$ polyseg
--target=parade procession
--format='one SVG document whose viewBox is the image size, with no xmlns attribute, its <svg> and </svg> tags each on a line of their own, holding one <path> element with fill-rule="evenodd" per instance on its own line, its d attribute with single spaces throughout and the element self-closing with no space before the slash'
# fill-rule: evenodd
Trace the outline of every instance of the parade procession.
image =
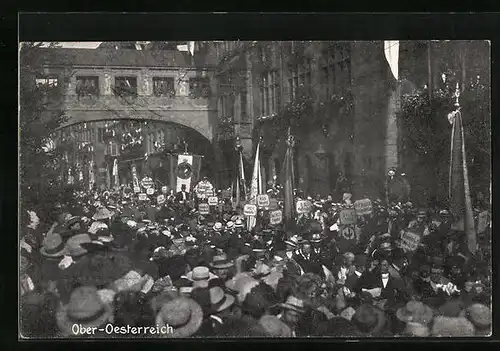
<svg viewBox="0 0 500 351">
<path fill-rule="evenodd" d="M 157 144 L 161 109 L 154 104 L 165 104 L 174 110 L 184 103 L 193 105 L 185 110 L 202 110 L 205 97 L 182 96 L 184 88 L 195 91 L 191 81 L 173 86 L 175 97 L 156 94 L 158 79 L 149 77 L 151 86 L 122 72 L 130 86 L 140 90 L 135 98 L 116 96 L 112 86 L 107 96 L 109 73 L 103 73 L 103 82 L 95 80 L 102 96 L 66 97 L 67 113 L 77 120 L 81 107 L 97 110 L 98 101 L 128 101 L 118 113 L 143 113 L 142 98 L 154 122 L 139 121 L 124 133 L 109 116 L 82 123 L 76 133 L 97 132 L 94 141 L 75 138 L 76 151 L 64 151 L 64 157 L 55 156 L 61 141 L 47 144 L 47 136 L 39 137 L 46 147 L 30 159 L 21 159 L 27 166 L 24 176 L 35 175 L 21 187 L 21 209 L 19 213 L 20 271 L 19 275 L 20 333 L 27 338 L 290 338 L 313 337 L 352 338 L 481 337 L 492 335 L 491 205 L 482 187 L 474 185 L 468 172 L 469 150 L 464 92 L 454 80 L 450 86 L 450 108 L 439 119 L 446 129 L 444 147 L 449 152 L 439 164 L 443 181 L 423 174 L 425 168 L 434 173 L 432 163 L 420 163 L 405 174 L 386 143 L 377 179 L 370 157 L 357 173 L 358 162 L 331 161 L 327 154 L 360 156 L 363 152 L 340 143 L 346 120 L 328 126 L 320 117 L 313 122 L 322 128 L 302 131 L 303 124 L 290 123 L 283 128 L 269 120 L 283 118 L 278 115 L 252 122 L 262 127 L 260 132 L 244 134 L 243 122 L 225 150 L 209 146 L 216 143 L 202 122 L 192 122 L 193 132 L 161 126 L 162 139 Z M 391 79 L 401 82 L 394 64 L 394 42 L 381 43 L 381 57 Z M 40 162 L 29 168 L 37 157 L 64 164 L 54 172 L 54 182 L 49 183 Z M 85 49 L 27 48 L 44 56 L 44 50 L 121 51 L 134 55 L 134 48 L 120 48 L 113 43 L 108 48 Z M 204 48 L 190 43 L 162 50 L 189 58 Z M 67 91 L 83 76 L 92 74 L 83 72 L 69 80 Z M 170 134 L 175 145 L 169 149 L 166 145 Z M 279 139 L 268 135 L 271 131 L 281 133 Z M 28 104 L 25 108 L 33 113 L 37 107 Z M 322 143 L 318 153 L 315 142 Z"/>
</svg>

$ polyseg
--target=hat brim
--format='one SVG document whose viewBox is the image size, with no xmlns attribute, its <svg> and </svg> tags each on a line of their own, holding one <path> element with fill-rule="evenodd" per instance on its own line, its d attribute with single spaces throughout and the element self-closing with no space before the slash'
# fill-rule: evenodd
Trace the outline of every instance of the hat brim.
<svg viewBox="0 0 500 351">
<path fill-rule="evenodd" d="M 68 305 L 64 305 L 60 307 L 56 314 L 56 322 L 60 331 L 67 336 L 74 335 L 72 329 L 75 324 L 75 322 L 70 319 L 67 312 Z M 100 316 L 94 320 L 85 322 L 77 323 L 85 328 L 90 327 L 98 327 L 102 325 L 108 321 L 113 314 L 113 311 L 110 305 L 104 303 L 105 312 Z"/>
<path fill-rule="evenodd" d="M 233 305 L 235 303 L 236 299 L 233 295 L 227 294 L 225 294 L 226 299 L 224 303 L 216 309 L 216 312 L 221 312 L 227 309 Z"/>
<path fill-rule="evenodd" d="M 210 267 L 214 269 L 224 269 L 229 268 L 234 266 L 234 263 L 230 262 L 226 262 L 228 263 L 214 264 L 210 264 Z"/>
<path fill-rule="evenodd" d="M 164 337 L 169 338 L 182 338 L 191 336 L 198 331 L 202 324 L 203 320 L 203 311 L 201 307 L 193 300 L 189 299 L 184 299 L 189 303 L 191 312 L 191 318 L 189 322 L 185 325 L 181 327 L 177 328 L 173 328 L 173 332 L 169 333 L 163 334 Z M 160 328 L 166 325 L 160 313 L 156 317 L 156 323 Z"/>
<path fill-rule="evenodd" d="M 44 247 L 43 246 L 40 250 L 40 254 L 45 257 L 52 258 L 57 258 L 62 257 L 68 253 L 67 247 L 66 246 L 57 252 L 52 254 L 46 252 L 46 248 Z"/>
<path fill-rule="evenodd" d="M 114 211 L 110 211 L 108 215 L 106 216 L 98 216 L 96 213 L 93 217 L 92 215 L 92 219 L 97 221 L 99 220 L 110 219 L 115 213 Z"/>
<path fill-rule="evenodd" d="M 431 308 L 427 306 L 425 306 L 425 312 L 417 317 L 415 319 L 411 314 L 407 314 L 406 311 L 405 307 L 398 308 L 396 311 L 396 316 L 399 320 L 407 323 L 410 322 L 414 322 L 427 325 L 428 324 L 432 321 L 433 316 L 433 312 Z"/>
<path fill-rule="evenodd" d="M 290 241 L 285 240 L 284 242 L 285 244 L 293 247 L 297 247 L 299 245 L 296 243 L 294 243 Z"/>
<path fill-rule="evenodd" d="M 278 306 L 284 309 L 292 310 L 299 313 L 304 313 L 306 309 L 302 308 L 286 303 L 281 303 L 276 306 Z"/>
</svg>

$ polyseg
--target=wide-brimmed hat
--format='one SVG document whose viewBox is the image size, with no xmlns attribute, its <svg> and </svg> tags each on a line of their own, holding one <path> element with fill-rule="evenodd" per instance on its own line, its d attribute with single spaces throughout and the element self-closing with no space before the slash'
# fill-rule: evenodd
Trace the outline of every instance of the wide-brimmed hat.
<svg viewBox="0 0 500 351">
<path fill-rule="evenodd" d="M 411 322 L 418 323 L 426 325 L 432 321 L 434 314 L 433 310 L 428 306 L 419 301 L 409 301 L 404 307 L 397 309 L 396 314 L 398 319 L 404 322 Z"/>
<path fill-rule="evenodd" d="M 226 229 L 230 229 L 234 228 L 235 224 L 233 221 L 228 221 L 226 225 Z"/>
<path fill-rule="evenodd" d="M 75 289 L 71 294 L 69 304 L 61 306 L 56 315 L 57 324 L 61 332 L 67 335 L 72 334 L 74 324 L 80 325 L 86 328 L 89 327 L 98 327 L 103 325 L 112 317 L 113 313 L 112 307 L 109 304 L 105 304 L 100 297 L 96 288 L 92 286 L 83 286 Z"/>
<path fill-rule="evenodd" d="M 85 234 L 78 234 L 73 236 L 68 239 L 66 243 L 67 251 L 71 257 L 78 257 L 84 255 L 88 253 L 88 250 L 81 244 L 87 244 L 92 242 L 92 240 L 88 234 L 84 233 Z"/>
<path fill-rule="evenodd" d="M 292 331 L 290 327 L 279 319 L 278 317 L 269 315 L 265 315 L 260 318 L 259 324 L 267 335 L 271 337 L 292 337 Z"/>
<path fill-rule="evenodd" d="M 310 241 L 312 243 L 320 243 L 322 241 L 322 237 L 321 234 L 317 233 L 315 233 L 311 236 Z"/>
<path fill-rule="evenodd" d="M 220 312 L 225 310 L 232 306 L 235 302 L 235 297 L 231 295 L 224 293 L 224 290 L 218 286 L 213 286 L 209 291 L 211 308 L 214 313 Z"/>
<path fill-rule="evenodd" d="M 407 322 L 404 330 L 403 333 L 404 336 L 413 337 L 427 337 L 430 335 L 430 331 L 427 325 L 422 324 L 414 322 Z"/>
<path fill-rule="evenodd" d="M 284 243 L 290 246 L 294 247 L 298 247 L 299 243 L 299 239 L 298 236 L 293 236 L 289 239 L 284 241 Z"/>
<path fill-rule="evenodd" d="M 116 212 L 110 211 L 106 208 L 101 208 L 97 210 L 97 212 L 93 215 L 92 219 L 95 220 L 102 220 L 111 218 L 115 213 Z"/>
<path fill-rule="evenodd" d="M 268 265 L 264 264 L 260 264 L 257 268 L 252 270 L 253 276 L 256 277 L 261 278 L 267 276 L 271 273 L 271 269 Z"/>
<path fill-rule="evenodd" d="M 62 225 L 66 228 L 69 228 L 76 223 L 80 222 L 82 219 L 82 217 L 78 216 L 73 216 Z"/>
<path fill-rule="evenodd" d="M 285 303 L 281 303 L 277 305 L 284 309 L 292 310 L 297 312 L 299 313 L 303 313 L 305 312 L 305 308 L 304 301 L 294 296 L 290 295 L 287 299 Z"/>
<path fill-rule="evenodd" d="M 213 257 L 211 264 L 210 262 L 210 267 L 214 269 L 223 269 L 232 267 L 235 264 L 230 260 L 229 260 L 226 254 L 221 254 Z"/>
<path fill-rule="evenodd" d="M 244 226 L 244 224 L 242 220 L 238 218 L 234 221 L 234 224 L 235 228 L 243 228 Z"/>
<path fill-rule="evenodd" d="M 210 272 L 208 268 L 203 266 L 197 266 L 199 267 L 194 267 L 192 271 L 189 272 L 185 275 L 186 279 L 187 279 L 193 282 L 193 285 L 201 285 L 198 283 L 205 282 L 208 284 L 208 280 L 216 278 L 214 274 Z"/>
<path fill-rule="evenodd" d="M 217 231 L 218 231 L 222 230 L 223 226 L 221 222 L 216 222 L 213 227 L 214 230 Z"/>
<path fill-rule="evenodd" d="M 450 317 L 438 316 L 434 318 L 433 326 L 431 331 L 431 335 L 435 337 L 460 337 L 475 336 L 475 329 L 472 323 L 468 321 L 465 317 L 458 317 L 454 318 Z"/>
<path fill-rule="evenodd" d="M 170 326 L 173 328 L 173 332 L 164 334 L 165 337 L 174 338 L 178 338 L 189 337 L 196 333 L 202 324 L 203 320 L 203 311 L 200 305 L 192 299 L 184 297 L 178 297 L 164 304 L 156 317 L 156 324 L 161 327 L 166 326 Z"/>
<path fill-rule="evenodd" d="M 392 250 L 392 246 L 390 242 L 383 242 L 379 245 L 379 249 L 385 251 L 390 251 Z"/>
<path fill-rule="evenodd" d="M 356 326 L 361 333 L 371 335 L 375 335 L 383 331 L 387 324 L 387 319 L 383 311 L 372 305 L 370 305 L 365 303 L 358 307 L 357 311 L 352 318 L 352 321 Z"/>
<path fill-rule="evenodd" d="M 471 305 L 462 311 L 460 315 L 466 317 L 476 328 L 481 329 L 487 329 L 491 327 L 492 321 L 492 313 L 490 308 L 482 304 L 476 303 Z"/>
<path fill-rule="evenodd" d="M 51 258 L 55 258 L 64 256 L 67 252 L 67 248 L 63 241 L 61 235 L 57 233 L 53 233 L 46 236 L 43 241 L 43 245 L 40 251 L 41 255 Z"/>
</svg>

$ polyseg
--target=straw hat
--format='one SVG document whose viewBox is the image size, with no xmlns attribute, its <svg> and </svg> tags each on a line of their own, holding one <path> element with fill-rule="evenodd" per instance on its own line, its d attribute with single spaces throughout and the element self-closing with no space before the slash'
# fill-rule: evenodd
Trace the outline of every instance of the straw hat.
<svg viewBox="0 0 500 351">
<path fill-rule="evenodd" d="M 476 328 L 481 329 L 487 329 L 491 327 L 492 321 L 492 313 L 490 308 L 483 304 L 475 303 L 466 308 L 460 315 L 466 317 Z"/>
<path fill-rule="evenodd" d="M 430 307 L 425 305 L 421 302 L 417 301 L 409 301 L 404 307 L 397 309 L 396 314 L 398 319 L 404 322 L 412 322 L 421 324 L 425 325 L 429 324 L 432 320 L 434 315 L 433 311 Z"/>
<path fill-rule="evenodd" d="M 62 239 L 61 235 L 56 233 L 52 233 L 46 237 L 43 241 L 43 245 L 40 251 L 41 255 L 51 258 L 56 258 L 64 256 L 67 252 L 67 249 Z"/>
<path fill-rule="evenodd" d="M 183 297 L 179 297 L 163 305 L 156 317 L 156 323 L 159 327 L 170 326 L 173 328 L 173 333 L 168 333 L 164 334 L 165 337 L 174 338 L 182 338 L 191 336 L 197 332 L 203 321 L 203 313 L 202 309 L 198 303 L 191 299 Z"/>
<path fill-rule="evenodd" d="M 241 219 L 237 218 L 234 222 L 235 229 L 236 228 L 243 228 L 244 226 L 243 221 Z"/>
<path fill-rule="evenodd" d="M 213 227 L 213 228 L 215 231 L 219 231 L 222 230 L 223 226 L 222 223 L 218 222 L 216 222 Z"/>
<path fill-rule="evenodd" d="M 100 208 L 94 215 L 92 218 L 94 220 L 102 220 L 111 218 L 115 213 L 116 212 L 110 211 L 106 208 Z"/>
<path fill-rule="evenodd" d="M 289 239 L 284 241 L 285 243 L 286 244 L 293 247 L 298 247 L 299 243 L 299 239 L 298 236 L 293 236 Z"/>
<path fill-rule="evenodd" d="M 293 296 L 289 296 L 286 301 L 287 302 L 278 304 L 278 306 L 284 309 L 292 310 L 301 313 L 305 312 L 305 310 L 304 301 Z"/>
<path fill-rule="evenodd" d="M 213 312 L 219 312 L 223 311 L 227 309 L 233 305 L 235 301 L 235 297 L 229 294 L 225 294 L 222 288 L 218 286 L 214 286 L 209 290 L 210 298 L 210 302 Z"/>
<path fill-rule="evenodd" d="M 222 254 L 214 256 L 212 262 L 210 263 L 210 267 L 214 269 L 222 269 L 229 268 L 234 266 L 234 263 L 230 260 L 228 258 L 226 254 Z"/>
<path fill-rule="evenodd" d="M 290 327 L 279 319 L 278 317 L 269 315 L 265 315 L 260 318 L 259 324 L 268 336 L 273 337 L 292 337 L 292 331 Z"/>
<path fill-rule="evenodd" d="M 227 229 L 233 229 L 235 227 L 235 223 L 233 221 L 229 221 L 228 223 L 227 221 L 226 228 Z"/>
<path fill-rule="evenodd" d="M 322 237 L 321 234 L 317 233 L 316 233 L 314 234 L 313 234 L 310 240 L 311 243 L 320 243 L 322 241 Z"/>
<path fill-rule="evenodd" d="M 91 286 L 83 286 L 75 289 L 71 294 L 69 303 L 67 305 L 61 306 L 56 315 L 57 324 L 61 332 L 67 335 L 71 335 L 73 325 L 78 324 L 86 328 L 89 327 L 99 327 L 109 321 L 113 314 L 112 308 L 109 304 L 105 304 L 101 299 L 96 288 Z"/>
<path fill-rule="evenodd" d="M 412 322 L 408 322 L 403 332 L 404 336 L 413 337 L 428 337 L 430 334 L 429 328 L 425 325 L 418 323 Z"/>
<path fill-rule="evenodd" d="M 185 275 L 186 279 L 187 279 L 193 282 L 193 287 L 207 287 L 208 285 L 208 281 L 212 279 L 217 278 L 217 276 L 210 272 L 208 268 L 203 266 L 200 266 L 193 268 L 193 270 L 189 272 Z"/>
<path fill-rule="evenodd" d="M 88 253 L 87 249 L 82 246 L 82 244 L 87 244 L 93 242 L 88 234 L 84 233 L 85 234 L 81 234 L 75 235 L 69 238 L 66 243 L 67 250 L 70 256 L 75 257 L 83 256 L 84 255 Z"/>
</svg>

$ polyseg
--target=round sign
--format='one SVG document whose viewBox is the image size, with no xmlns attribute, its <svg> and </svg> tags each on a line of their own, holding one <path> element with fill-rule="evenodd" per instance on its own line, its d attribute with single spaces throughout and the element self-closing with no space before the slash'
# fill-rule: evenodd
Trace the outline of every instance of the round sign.
<svg viewBox="0 0 500 351">
<path fill-rule="evenodd" d="M 154 183 L 152 179 L 148 177 L 146 177 L 141 180 L 141 184 L 144 188 L 148 188 L 152 187 Z"/>
<path fill-rule="evenodd" d="M 345 226 L 342 230 L 341 233 L 344 238 L 348 240 L 353 240 L 355 237 L 355 232 L 353 227 L 349 226 Z"/>
<path fill-rule="evenodd" d="M 190 178 L 192 174 L 192 169 L 190 164 L 186 161 L 184 161 L 177 166 L 177 174 L 178 178 L 185 179 L 190 179 Z"/>
</svg>

